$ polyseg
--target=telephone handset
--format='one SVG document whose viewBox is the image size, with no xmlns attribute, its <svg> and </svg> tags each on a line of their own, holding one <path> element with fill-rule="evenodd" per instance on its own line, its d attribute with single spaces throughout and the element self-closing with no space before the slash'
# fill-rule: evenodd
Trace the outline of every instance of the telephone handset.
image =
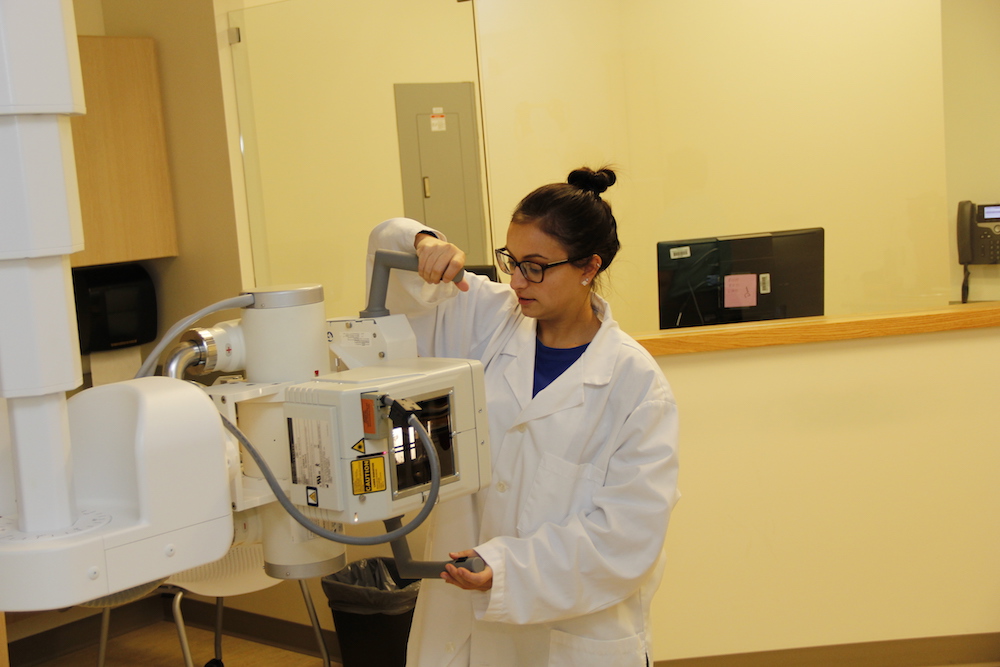
<svg viewBox="0 0 1000 667">
<path fill-rule="evenodd" d="M 957 221 L 957 235 L 959 263 L 963 265 L 978 264 L 1000 264 L 1000 204 L 978 205 L 968 201 L 959 202 Z"/>
</svg>

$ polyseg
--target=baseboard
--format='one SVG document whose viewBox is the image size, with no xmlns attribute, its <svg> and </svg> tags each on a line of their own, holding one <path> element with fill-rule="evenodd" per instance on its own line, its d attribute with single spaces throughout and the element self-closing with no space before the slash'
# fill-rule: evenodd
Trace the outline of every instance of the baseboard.
<svg viewBox="0 0 1000 667">
<path fill-rule="evenodd" d="M 653 667 L 829 667 L 833 665 L 850 665 L 854 667 L 930 667 L 942 665 L 1000 662 L 1000 633 L 981 634 L 888 641 L 657 661 Z M 10 667 L 30 667 L 97 644 L 99 640 L 101 617 L 97 614 L 9 643 Z M 223 617 L 224 634 L 315 656 L 320 655 L 311 626 L 227 608 Z M 113 638 L 159 622 L 172 622 L 172 595 L 155 595 L 112 610 L 109 635 Z M 183 599 L 181 607 L 185 625 L 215 631 L 215 605 L 197 600 Z M 340 662 L 339 644 L 335 632 L 324 630 L 324 640 L 332 660 Z"/>
<path fill-rule="evenodd" d="M 8 643 L 10 667 L 30 667 L 99 644 L 101 619 L 100 614 L 72 622 Z M 320 653 L 312 627 L 292 622 L 228 608 L 223 615 L 223 634 L 319 657 Z M 114 638 L 160 622 L 173 622 L 172 594 L 152 596 L 112 609 L 108 637 Z M 197 600 L 182 599 L 181 609 L 185 626 L 215 631 L 215 605 Z M 335 661 L 340 662 L 339 644 L 335 632 L 323 630 L 324 639 L 330 658 Z"/>
<path fill-rule="evenodd" d="M 1000 662 L 1000 633 L 979 634 L 889 641 L 793 649 L 752 653 L 657 661 L 654 667 L 829 667 L 835 665 L 849 665 L 853 667 L 930 667 L 951 664 L 966 664 Z"/>
</svg>

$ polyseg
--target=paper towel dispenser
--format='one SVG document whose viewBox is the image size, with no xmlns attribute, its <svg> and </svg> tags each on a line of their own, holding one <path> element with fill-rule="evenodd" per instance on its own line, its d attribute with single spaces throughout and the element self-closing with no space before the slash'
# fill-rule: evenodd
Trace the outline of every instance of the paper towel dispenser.
<svg viewBox="0 0 1000 667">
<path fill-rule="evenodd" d="M 153 341 L 157 333 L 157 310 L 155 289 L 149 275 L 144 268 L 137 264 L 117 264 L 94 267 L 73 268 L 73 280 L 81 354 L 110 350 L 137 345 Z"/>
</svg>

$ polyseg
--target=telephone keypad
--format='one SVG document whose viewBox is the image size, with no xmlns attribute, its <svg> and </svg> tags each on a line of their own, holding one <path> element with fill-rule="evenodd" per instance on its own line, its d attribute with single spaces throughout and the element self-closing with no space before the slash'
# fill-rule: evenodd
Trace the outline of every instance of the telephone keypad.
<svg viewBox="0 0 1000 667">
<path fill-rule="evenodd" d="M 977 255 L 986 261 L 982 263 L 1000 263 L 1000 225 L 979 223 L 977 225 L 979 232 L 976 242 L 978 246 L 978 251 Z"/>
</svg>

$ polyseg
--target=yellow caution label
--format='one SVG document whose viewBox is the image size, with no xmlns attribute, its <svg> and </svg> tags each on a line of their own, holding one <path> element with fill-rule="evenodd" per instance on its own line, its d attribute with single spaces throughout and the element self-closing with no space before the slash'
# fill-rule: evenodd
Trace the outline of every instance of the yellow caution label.
<svg viewBox="0 0 1000 667">
<path fill-rule="evenodd" d="M 364 455 L 365 451 L 364 439 L 360 439 L 356 445 L 352 446 L 351 450 L 352 449 Z"/>
<path fill-rule="evenodd" d="M 359 495 L 376 492 L 385 491 L 386 487 L 385 461 L 381 456 L 367 458 L 358 459 L 351 462 L 353 495 Z"/>
</svg>

